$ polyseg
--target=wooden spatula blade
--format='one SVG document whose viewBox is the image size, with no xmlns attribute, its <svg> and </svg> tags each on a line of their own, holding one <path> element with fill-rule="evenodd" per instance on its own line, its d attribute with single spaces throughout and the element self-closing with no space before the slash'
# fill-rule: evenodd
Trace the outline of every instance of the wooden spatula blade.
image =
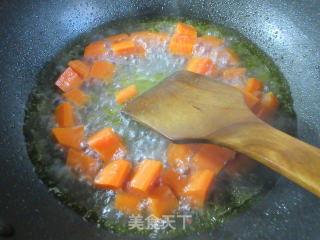
<svg viewBox="0 0 320 240">
<path fill-rule="evenodd" d="M 292 137 L 276 129 L 256 118 L 248 108 L 240 91 L 232 87 L 200 75 L 183 71 L 171 76 L 155 87 L 127 105 L 125 111 L 129 116 L 166 137 L 177 142 L 183 142 L 203 140 L 228 147 L 245 154 L 280 173 L 314 193 L 320 196 L 320 150 L 317 148 Z"/>
<path fill-rule="evenodd" d="M 233 87 L 219 82 L 207 77 L 187 71 L 182 71 L 172 75 L 153 88 L 129 103 L 124 110 L 125 113 L 138 122 L 150 128 L 171 140 L 178 141 L 198 140 L 203 139 L 217 130 L 231 125 L 240 121 L 245 121 L 256 120 L 246 105 L 241 92 Z"/>
</svg>

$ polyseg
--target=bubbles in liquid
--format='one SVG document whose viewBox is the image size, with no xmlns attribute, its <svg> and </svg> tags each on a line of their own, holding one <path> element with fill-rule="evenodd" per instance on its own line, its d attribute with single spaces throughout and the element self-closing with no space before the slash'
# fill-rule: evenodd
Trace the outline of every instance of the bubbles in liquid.
<svg viewBox="0 0 320 240">
<path fill-rule="evenodd" d="M 161 161 L 166 167 L 166 149 L 169 141 L 121 114 L 121 107 L 117 102 L 114 96 L 115 92 L 128 85 L 134 84 L 138 81 L 155 83 L 160 80 L 154 78 L 158 74 L 164 74 L 167 76 L 177 71 L 184 69 L 188 59 L 180 56 L 174 56 L 168 52 L 168 42 L 147 48 L 147 54 L 145 58 L 141 58 L 133 56 L 123 57 L 118 57 L 112 52 L 110 44 L 106 41 L 107 52 L 96 60 L 108 61 L 117 65 L 117 71 L 113 78 L 111 83 L 106 83 L 97 79 L 92 79 L 84 85 L 83 91 L 90 96 L 91 100 L 82 108 L 77 110 L 77 119 L 79 123 L 84 125 L 85 133 L 85 138 L 87 138 L 92 134 L 108 126 L 112 127 L 125 141 L 128 151 L 126 158 L 132 162 L 133 166 L 137 165 L 143 160 L 149 158 Z M 213 47 L 209 44 L 201 44 L 197 43 L 194 48 L 193 55 L 200 58 L 210 58 L 213 63 L 220 69 L 226 68 L 228 64 L 228 60 L 227 56 L 222 54 L 224 46 Z M 95 192 L 92 197 L 96 202 L 105 205 L 101 210 L 102 217 L 106 217 L 113 213 L 111 204 L 114 194 L 112 191 L 104 191 L 100 190 Z M 52 169 L 59 178 L 68 174 L 62 164 L 53 166 Z M 85 153 L 98 159 L 98 156 L 84 143 L 81 144 L 85 149 Z M 190 211 L 190 206 L 182 199 L 180 202 L 180 211 Z M 237 84 L 242 85 L 242 79 L 233 79 L 232 84 Z M 147 43 L 140 42 L 143 46 L 148 47 Z M 61 70 L 61 66 L 58 66 L 58 70 Z M 117 214 L 120 218 L 123 214 Z M 49 124 L 50 129 L 53 124 Z M 213 32 L 208 35 L 214 35 Z M 57 97 L 62 101 L 61 97 Z M 54 101 L 57 102 L 56 97 Z"/>
</svg>

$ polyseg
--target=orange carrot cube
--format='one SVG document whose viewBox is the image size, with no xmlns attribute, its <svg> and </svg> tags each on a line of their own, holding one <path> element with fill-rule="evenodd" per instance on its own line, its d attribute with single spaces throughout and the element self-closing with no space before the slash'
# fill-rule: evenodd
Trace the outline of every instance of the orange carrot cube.
<svg viewBox="0 0 320 240">
<path fill-rule="evenodd" d="M 186 35 L 174 34 L 171 39 L 170 45 L 169 48 L 169 52 L 174 55 L 182 55 L 188 57 L 192 55 L 193 49 L 196 42 L 196 37 L 188 35 Z"/>
<path fill-rule="evenodd" d="M 70 147 L 76 149 L 81 150 L 81 142 L 83 142 L 84 134 L 84 130 L 83 125 L 78 125 L 80 126 L 65 128 L 54 128 L 52 129 L 52 133 L 55 138 L 59 144 L 66 147 Z"/>
<path fill-rule="evenodd" d="M 125 40 L 123 41 L 117 42 L 112 44 L 111 47 L 114 53 L 119 56 L 128 56 L 136 53 L 136 48 L 135 43 L 131 40 Z"/>
<path fill-rule="evenodd" d="M 271 92 L 269 92 L 265 94 L 261 100 L 261 103 L 264 105 L 269 107 L 270 108 L 275 109 L 279 106 L 279 102 L 275 95 Z"/>
<path fill-rule="evenodd" d="M 174 32 L 175 34 L 186 35 L 190 36 L 197 37 L 197 31 L 193 26 L 189 25 L 179 22 L 176 27 Z"/>
<path fill-rule="evenodd" d="M 76 123 L 76 119 L 75 114 L 73 108 L 71 104 L 67 102 L 64 102 L 57 106 L 55 110 L 55 114 L 56 120 L 60 128 L 61 127 L 71 127 L 75 125 Z"/>
<path fill-rule="evenodd" d="M 111 82 L 112 78 L 113 74 L 114 75 L 116 67 L 115 65 L 109 62 L 105 61 L 95 61 L 92 66 L 91 70 L 90 71 L 90 76 L 107 82 Z"/>
<path fill-rule="evenodd" d="M 160 218 L 164 215 L 172 214 L 175 209 L 177 209 L 178 205 L 178 200 L 174 194 L 168 186 L 164 185 L 156 187 L 153 191 L 152 191 L 148 197 L 148 210 L 149 214 L 153 215 L 158 218 Z"/>
<path fill-rule="evenodd" d="M 162 170 L 162 162 L 153 160 L 151 159 L 147 159 L 140 163 L 136 172 L 133 177 L 130 181 L 129 186 L 130 189 L 136 193 L 144 195 L 148 193 L 152 188 L 158 179 Z"/>
<path fill-rule="evenodd" d="M 119 136 L 109 127 L 107 127 L 94 134 L 88 138 L 87 143 L 95 152 L 99 154 L 100 158 L 105 162 L 110 162 L 108 161 L 123 158 L 126 154 L 126 149 L 121 140 L 120 136 Z"/>
<path fill-rule="evenodd" d="M 163 183 L 169 186 L 173 191 L 177 197 L 180 197 L 184 195 L 184 189 L 187 183 L 187 178 L 186 176 L 181 174 L 172 168 L 168 168 L 162 175 L 161 178 Z"/>
<path fill-rule="evenodd" d="M 225 165 L 227 162 L 234 158 L 235 154 L 235 152 L 234 151 L 227 148 L 212 144 L 202 144 L 198 151 L 196 153 L 193 157 L 191 161 L 191 169 L 193 172 L 195 171 L 207 169 L 212 171 L 215 175 L 217 175 Z"/>
<path fill-rule="evenodd" d="M 123 104 L 125 103 L 137 95 L 137 93 L 136 84 L 135 86 L 134 84 L 122 89 L 118 92 L 115 95 L 116 99 L 119 104 Z"/>
<path fill-rule="evenodd" d="M 115 199 L 114 207 L 119 211 L 120 211 L 127 215 L 141 215 L 142 209 L 141 205 L 142 199 L 142 198 L 134 194 L 130 193 L 122 192 L 123 193 L 118 193 Z"/>
<path fill-rule="evenodd" d="M 113 189 L 115 190 L 121 188 L 125 181 L 129 173 L 131 166 L 130 162 L 124 159 L 120 159 L 113 161 L 110 163 L 99 172 L 94 181 L 95 185 L 99 187 Z"/>
<path fill-rule="evenodd" d="M 251 109 L 258 104 L 259 100 L 256 96 L 244 89 L 237 85 L 234 86 L 243 92 L 245 100 L 249 108 Z"/>
<path fill-rule="evenodd" d="M 246 90 L 254 95 L 259 98 L 261 97 L 264 87 L 264 83 L 261 81 L 255 78 L 248 78 L 247 81 L 246 86 Z"/>
<path fill-rule="evenodd" d="M 209 58 L 192 58 L 194 59 L 190 59 L 186 66 L 186 70 L 189 71 L 200 74 L 212 77 L 216 76 L 218 73 L 218 69 L 212 62 Z"/>
<path fill-rule="evenodd" d="M 75 88 L 81 87 L 83 83 L 83 81 L 77 73 L 70 67 L 68 67 L 68 68 L 64 70 L 55 83 L 55 85 L 59 88 L 64 92 L 70 91 L 71 90 Z"/>
<path fill-rule="evenodd" d="M 186 171 L 189 167 L 189 163 L 191 159 L 200 145 L 198 144 L 175 144 L 171 143 L 168 145 L 167 152 L 167 162 L 171 164 L 174 168 L 178 168 L 182 170 L 182 171 Z"/>
<path fill-rule="evenodd" d="M 279 102 L 275 95 L 271 92 L 268 93 L 263 95 L 261 100 L 260 102 L 253 110 L 256 116 L 263 120 L 266 120 L 274 114 L 276 110 L 279 105 Z"/>
<path fill-rule="evenodd" d="M 75 88 L 63 94 L 64 97 L 69 100 L 73 103 L 79 106 L 82 106 L 86 104 L 89 100 L 89 98 L 84 92 L 77 88 Z"/>
<path fill-rule="evenodd" d="M 73 60 L 68 62 L 68 66 L 72 68 L 81 78 L 85 78 L 89 75 L 90 69 L 90 65 L 87 63 L 83 61 L 79 60 Z"/>
<path fill-rule="evenodd" d="M 205 170 L 200 170 L 196 172 L 193 173 L 189 178 L 187 186 L 185 188 L 185 194 L 188 198 L 190 203 L 193 208 L 203 207 L 204 204 L 213 181 L 216 174 L 212 171 L 207 169 Z"/>
<path fill-rule="evenodd" d="M 87 57 L 92 57 L 99 56 L 103 55 L 106 51 L 106 47 L 104 41 L 102 40 L 98 41 L 96 41 L 91 43 L 85 48 L 84 52 L 84 56 Z"/>
</svg>

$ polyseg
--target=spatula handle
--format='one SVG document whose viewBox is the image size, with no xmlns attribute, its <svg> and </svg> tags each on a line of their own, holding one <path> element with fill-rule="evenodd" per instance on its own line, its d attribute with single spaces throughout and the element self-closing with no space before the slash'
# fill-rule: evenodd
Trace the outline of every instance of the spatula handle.
<svg viewBox="0 0 320 240">
<path fill-rule="evenodd" d="M 209 137 L 209 140 L 214 143 L 223 145 L 231 148 L 243 153 L 269 167 L 290 179 L 320 197 L 320 149 L 299 140 L 278 130 L 263 122 L 257 121 L 257 122 L 238 124 L 233 125 L 229 128 L 219 130 Z"/>
</svg>

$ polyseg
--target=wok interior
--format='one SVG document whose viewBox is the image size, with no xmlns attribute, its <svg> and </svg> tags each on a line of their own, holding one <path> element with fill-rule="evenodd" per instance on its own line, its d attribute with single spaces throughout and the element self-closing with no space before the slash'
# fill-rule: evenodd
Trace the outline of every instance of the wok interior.
<svg viewBox="0 0 320 240">
<path fill-rule="evenodd" d="M 32 90 L 26 111 L 26 119 L 24 128 L 29 155 L 41 179 L 49 186 L 49 190 L 66 205 L 70 206 L 86 219 L 101 226 L 107 230 L 112 229 L 116 232 L 128 231 L 135 234 L 154 235 L 154 237 L 166 237 L 174 235 L 183 235 L 203 232 L 227 220 L 232 216 L 245 211 L 255 204 L 256 200 L 262 197 L 272 189 L 279 177 L 269 169 L 261 165 L 253 168 L 256 164 L 253 160 L 239 159 L 229 163 L 215 181 L 207 206 L 200 213 L 194 212 L 192 219 L 193 223 L 185 231 L 167 228 L 160 232 L 130 230 L 128 217 L 120 215 L 113 207 L 115 194 L 111 191 L 100 190 L 88 185 L 85 181 L 80 182 L 74 179 L 65 164 L 65 154 L 59 150 L 59 146 L 54 142 L 51 136 L 51 129 L 54 125 L 54 118 L 51 114 L 61 99 L 59 93 L 52 84 L 69 60 L 81 58 L 83 47 L 88 44 L 88 40 L 98 40 L 103 36 L 108 36 L 124 32 L 128 33 L 146 29 L 149 30 L 170 32 L 177 22 L 185 19 L 167 18 L 146 18 L 142 19 L 134 19 L 101 26 L 81 36 L 76 42 L 56 56 L 52 63 L 52 68 L 45 68 L 37 86 Z M 111 91 L 124 81 L 141 81 L 142 85 L 152 85 L 149 80 L 154 74 L 158 77 L 154 82 L 161 81 L 172 71 L 176 71 L 185 65 L 180 58 L 170 59 L 167 53 L 159 52 L 151 53 L 152 58 L 147 58 L 147 63 L 138 63 L 133 59 L 133 66 L 127 68 L 122 66 L 112 83 L 105 86 L 99 84 L 86 88 L 91 99 L 78 115 L 78 121 L 84 124 L 86 130 L 92 133 L 108 124 L 123 136 L 130 151 L 129 158 L 135 166 L 139 160 L 142 151 L 144 157 L 165 161 L 165 156 L 167 141 L 134 122 L 118 113 L 111 114 L 119 109 L 118 104 L 113 104 Z M 220 26 L 189 19 L 190 24 L 200 29 L 200 35 L 208 32 L 223 37 L 227 43 L 236 49 L 236 54 L 246 60 L 243 64 L 252 75 L 266 81 L 266 85 L 272 84 L 272 90 L 280 97 L 281 107 L 275 120 L 284 131 L 295 131 L 294 116 L 291 103 L 290 94 L 282 76 L 276 69 L 271 60 L 264 56 L 253 44 L 238 37 L 238 33 Z M 177 214 L 191 214 L 187 206 L 182 205 Z M 280 121 L 280 117 L 286 119 L 286 124 Z M 156 142 L 151 146 L 149 142 Z M 143 150 L 138 148 L 144 145 Z M 131 60 L 126 60 L 127 65 Z M 293 124 L 288 124 L 289 120 Z M 251 170 L 246 170 L 250 166 Z"/>
</svg>

